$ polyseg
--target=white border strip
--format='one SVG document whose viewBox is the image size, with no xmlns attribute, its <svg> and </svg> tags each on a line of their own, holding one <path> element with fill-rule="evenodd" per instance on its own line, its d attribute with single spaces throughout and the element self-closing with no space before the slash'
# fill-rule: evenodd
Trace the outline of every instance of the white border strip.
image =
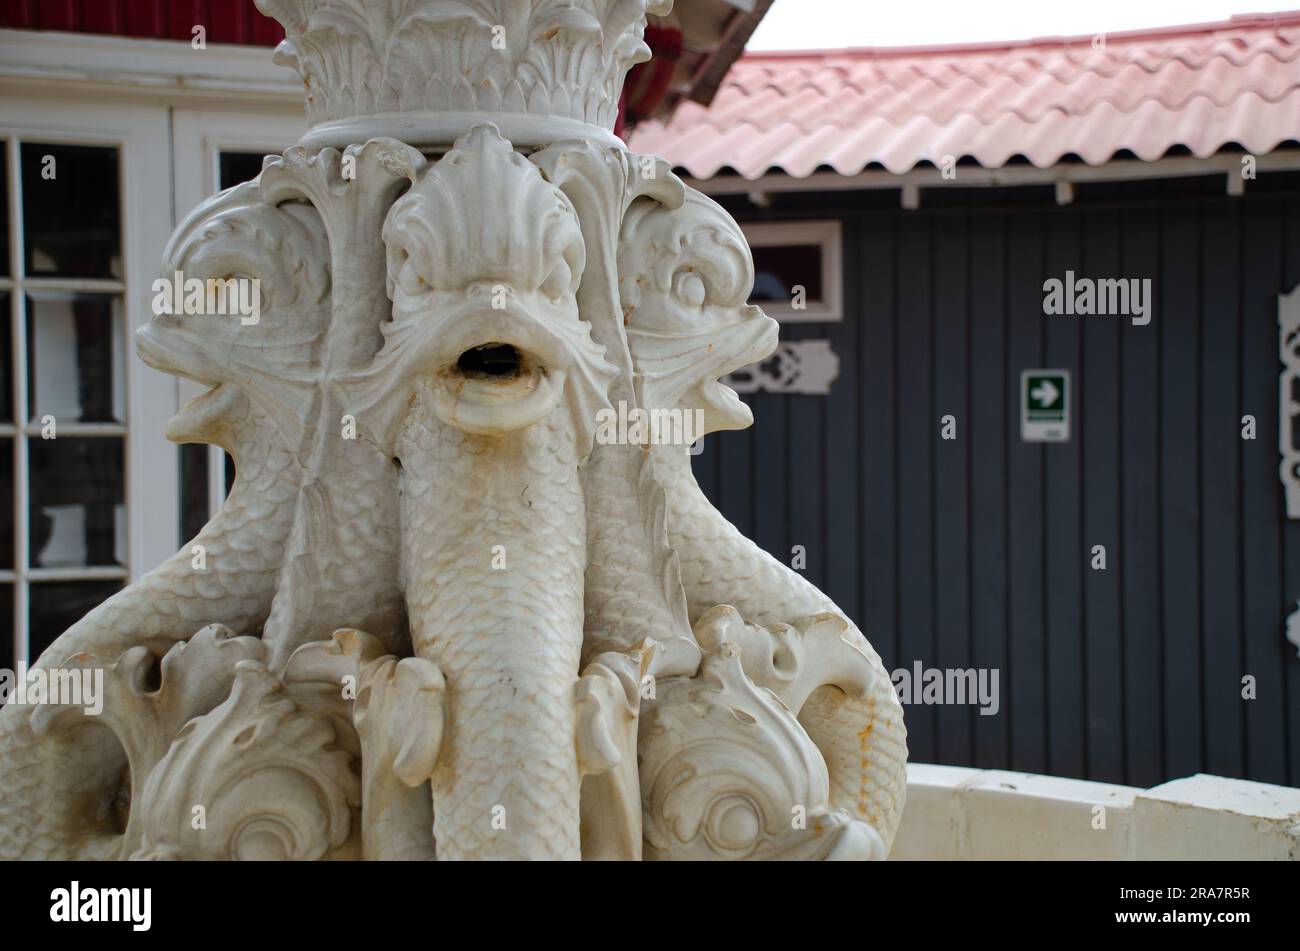
<svg viewBox="0 0 1300 951">
<path fill-rule="evenodd" d="M 916 168 L 901 174 L 878 169 L 848 176 L 833 172 L 818 172 L 803 178 L 795 178 L 782 173 L 768 174 L 752 180 L 737 176 L 726 176 L 704 179 L 682 176 L 684 181 L 709 195 L 895 189 L 1001 187 L 1036 185 L 1053 186 L 1094 182 L 1158 179 L 1223 174 L 1227 181 L 1240 181 L 1244 154 L 1226 153 L 1203 158 L 1181 156 L 1161 159 L 1151 162 L 1136 160 L 1115 160 L 1100 166 L 1081 164 L 1060 164 L 1046 168 L 1016 166 L 988 169 L 978 166 L 957 166 L 955 178 L 945 178 L 938 168 Z M 1300 150 L 1275 152 L 1256 156 L 1256 173 L 1300 170 Z"/>
<path fill-rule="evenodd" d="M 50 31 L 0 30 L 0 84 L 95 85 L 97 94 L 118 93 L 228 99 L 231 93 L 252 99 L 269 99 L 295 103 L 302 108 L 303 84 L 292 70 L 273 63 L 269 47 L 209 43 L 205 49 L 194 49 L 188 41 L 130 38 Z"/>
</svg>

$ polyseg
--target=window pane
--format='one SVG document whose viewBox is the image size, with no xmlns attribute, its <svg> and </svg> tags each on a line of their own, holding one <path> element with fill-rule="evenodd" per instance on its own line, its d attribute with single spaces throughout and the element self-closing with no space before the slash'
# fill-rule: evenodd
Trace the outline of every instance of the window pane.
<svg viewBox="0 0 1300 951">
<path fill-rule="evenodd" d="M 9 212 L 8 200 L 9 196 L 8 173 L 8 157 L 7 142 L 0 138 L 0 276 L 6 277 L 10 276 Z"/>
<path fill-rule="evenodd" d="M 11 295 L 7 292 L 0 292 L 0 422 L 9 423 L 13 422 L 13 388 Z"/>
<path fill-rule="evenodd" d="M 751 301 L 791 301 L 794 286 L 801 285 L 805 288 L 807 300 L 823 301 L 822 282 L 822 247 L 816 244 L 752 247 L 756 274 L 756 279 Z"/>
<path fill-rule="evenodd" d="M 59 421 L 98 422 L 122 422 L 125 418 L 125 337 L 122 301 L 117 295 L 40 292 L 27 298 L 28 358 L 28 395 L 32 419 L 38 421 L 48 413 Z"/>
<path fill-rule="evenodd" d="M 60 635 L 72 625 L 122 587 L 120 581 L 76 581 L 72 582 L 35 582 L 29 588 L 29 657 L 33 662 Z"/>
<path fill-rule="evenodd" d="M 205 444 L 184 444 L 180 446 L 181 517 L 180 531 L 182 544 L 187 543 L 196 536 L 208 519 L 208 471 L 209 446 Z"/>
<path fill-rule="evenodd" d="M 13 584 L 0 584 L 0 669 L 13 670 L 15 666 L 15 659 L 13 651 L 13 634 L 14 626 L 13 603 Z"/>
<path fill-rule="evenodd" d="M 60 436 L 54 439 L 30 438 L 30 560 L 34 567 L 109 566 L 126 564 L 126 545 L 123 441 L 118 438 L 84 438 Z"/>
<path fill-rule="evenodd" d="M 24 257 L 27 275 L 36 277 L 53 276 L 121 279 L 120 215 L 118 153 L 114 148 L 22 143 L 21 152 L 23 222 L 25 238 Z"/>
<path fill-rule="evenodd" d="M 13 569 L 15 565 L 14 517 L 16 509 L 16 501 L 14 495 L 14 438 L 2 438 L 0 442 L 0 569 Z M 8 617 L 0 614 L 0 638 L 8 637 L 11 621 Z"/>
<path fill-rule="evenodd" d="M 262 153 L 222 152 L 219 159 L 219 186 L 222 190 L 256 178 L 261 172 L 264 157 Z"/>
</svg>

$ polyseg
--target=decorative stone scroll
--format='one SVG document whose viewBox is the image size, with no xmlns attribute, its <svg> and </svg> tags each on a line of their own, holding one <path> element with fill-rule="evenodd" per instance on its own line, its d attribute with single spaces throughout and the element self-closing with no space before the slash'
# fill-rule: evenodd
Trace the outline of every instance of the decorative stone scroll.
<svg viewBox="0 0 1300 951">
<path fill-rule="evenodd" d="M 755 277 L 749 250 L 734 220 L 655 159 L 630 153 L 611 133 L 625 70 L 645 57 L 644 15 L 671 5 L 647 0 L 259 0 L 287 29 L 278 57 L 301 72 L 312 129 L 299 146 L 267 159 L 260 178 L 207 200 L 175 233 L 163 271 L 213 281 L 258 281 L 262 314 L 251 324 L 218 315 L 160 314 L 139 336 L 145 362 L 210 387 L 171 422 L 172 439 L 222 444 L 236 457 L 238 480 L 224 506 L 190 546 L 70 627 L 38 661 L 41 672 L 104 671 L 102 712 L 56 697 L 0 710 L 0 857 L 370 859 L 883 859 L 904 805 L 906 745 L 900 705 L 878 655 L 830 599 L 727 524 L 695 485 L 686 445 L 643 438 L 596 439 L 601 414 L 700 420 L 692 434 L 749 426 L 751 412 L 719 378 L 765 359 L 776 348 L 776 323 L 747 301 Z"/>
</svg>

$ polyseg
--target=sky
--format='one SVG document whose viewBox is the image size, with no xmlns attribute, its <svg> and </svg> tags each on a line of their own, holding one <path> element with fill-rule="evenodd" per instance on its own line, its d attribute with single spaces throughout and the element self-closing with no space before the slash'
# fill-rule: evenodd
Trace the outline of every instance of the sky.
<svg viewBox="0 0 1300 951">
<path fill-rule="evenodd" d="M 1300 9 L 1300 0 L 1053 0 L 777 0 L 746 47 L 751 50 L 838 48 L 848 46 L 900 46 L 980 42 L 1066 35 L 1083 35 L 1223 20 L 1235 15 Z"/>
</svg>

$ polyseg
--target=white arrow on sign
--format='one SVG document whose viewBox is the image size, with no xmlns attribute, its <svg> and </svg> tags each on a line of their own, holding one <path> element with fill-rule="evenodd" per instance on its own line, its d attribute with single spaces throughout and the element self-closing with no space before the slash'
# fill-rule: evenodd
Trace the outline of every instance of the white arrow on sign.
<svg viewBox="0 0 1300 951">
<path fill-rule="evenodd" d="M 1045 442 L 1057 443 L 1068 442 L 1070 425 L 1068 414 L 1068 405 L 1070 401 L 1070 372 L 1064 369 L 1028 369 L 1021 372 L 1020 400 L 1021 418 L 1021 437 L 1026 443 Z"/>
<path fill-rule="evenodd" d="M 1036 389 L 1032 390 L 1030 395 L 1039 403 L 1039 405 L 1045 408 L 1054 404 L 1060 392 L 1050 381 L 1044 380 Z"/>
</svg>

